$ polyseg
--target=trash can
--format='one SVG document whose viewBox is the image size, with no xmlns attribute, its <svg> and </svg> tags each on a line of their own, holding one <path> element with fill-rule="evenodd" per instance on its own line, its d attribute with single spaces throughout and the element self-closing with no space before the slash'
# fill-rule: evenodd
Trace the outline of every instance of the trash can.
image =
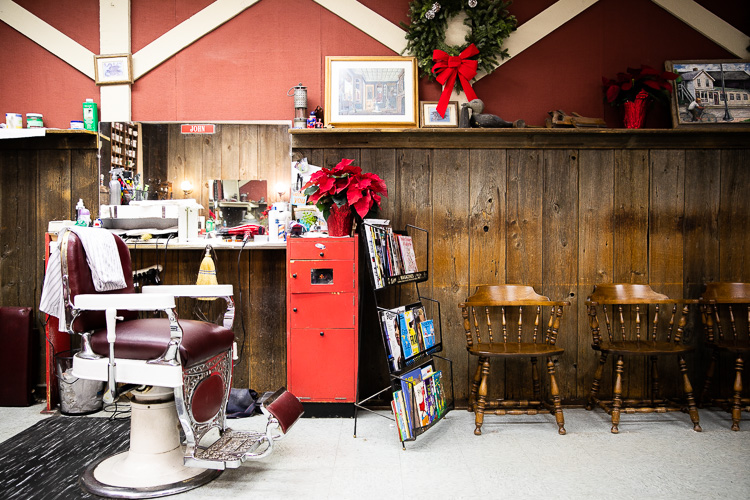
<svg viewBox="0 0 750 500">
<path fill-rule="evenodd" d="M 101 411 L 103 404 L 102 398 L 105 386 L 105 382 L 77 378 L 72 375 L 73 357 L 78 350 L 70 350 L 55 354 L 56 370 L 59 383 L 60 403 L 60 412 L 65 415 L 84 415 Z"/>
</svg>

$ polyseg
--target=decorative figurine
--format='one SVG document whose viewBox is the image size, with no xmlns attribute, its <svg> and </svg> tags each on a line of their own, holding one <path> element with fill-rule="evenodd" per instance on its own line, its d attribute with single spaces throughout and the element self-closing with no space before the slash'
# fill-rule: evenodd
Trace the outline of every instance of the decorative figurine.
<svg viewBox="0 0 750 500">
<path fill-rule="evenodd" d="M 524 120 L 517 120 L 514 122 L 508 122 L 496 115 L 483 113 L 484 107 L 484 102 L 480 99 L 475 99 L 467 103 L 462 103 L 461 119 L 464 119 L 464 114 L 471 110 L 469 121 L 470 126 L 476 128 L 524 128 L 526 125 Z M 464 121 L 460 119 L 459 126 L 462 126 L 460 122 Z"/>
</svg>

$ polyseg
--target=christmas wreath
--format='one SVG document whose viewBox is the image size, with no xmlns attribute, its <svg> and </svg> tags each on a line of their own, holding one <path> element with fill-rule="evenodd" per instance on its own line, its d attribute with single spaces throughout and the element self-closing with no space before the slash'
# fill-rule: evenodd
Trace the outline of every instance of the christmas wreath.
<svg viewBox="0 0 750 500">
<path fill-rule="evenodd" d="M 503 42 L 517 26 L 516 18 L 508 13 L 506 9 L 512 2 L 499 0 L 444 0 L 440 2 L 420 0 L 410 2 L 410 25 L 401 24 L 407 31 L 406 37 L 407 41 L 405 52 L 416 57 L 421 75 L 434 79 L 431 69 L 433 64 L 433 51 L 437 49 L 445 51 L 451 56 L 457 56 L 473 43 L 479 51 L 477 59 L 478 69 L 490 74 L 498 65 L 497 57 L 504 59 L 508 57 L 508 50 L 502 48 Z M 465 39 L 465 44 L 458 46 L 448 46 L 445 41 L 445 33 L 448 21 L 462 11 L 466 13 L 464 24 L 471 29 Z M 460 92 L 460 82 L 456 80 L 455 89 Z"/>
</svg>

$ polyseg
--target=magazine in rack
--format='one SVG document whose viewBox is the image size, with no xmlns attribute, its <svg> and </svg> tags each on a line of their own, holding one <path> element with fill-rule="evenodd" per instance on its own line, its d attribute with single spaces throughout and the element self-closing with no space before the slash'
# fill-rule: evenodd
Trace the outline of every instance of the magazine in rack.
<svg viewBox="0 0 750 500">
<path fill-rule="evenodd" d="M 453 388 L 452 361 L 436 354 L 442 351 L 442 341 L 439 302 L 420 295 L 418 283 L 428 280 L 427 269 L 420 269 L 415 253 L 415 246 L 423 241 L 408 233 L 410 227 L 415 234 L 419 230 L 427 241 L 428 231 L 409 225 L 406 231 L 393 232 L 389 221 L 380 219 L 365 219 L 361 231 L 368 272 L 372 286 L 391 382 L 391 386 L 360 402 L 356 407 L 368 409 L 359 405 L 374 397 L 389 390 L 392 396 L 391 407 L 401 443 L 413 440 L 440 420 L 453 406 Z M 393 286 L 412 284 L 415 286 L 418 299 L 408 304 L 390 308 L 380 307 L 377 291 Z M 429 244 L 420 244 L 419 248 L 427 249 Z M 355 436 L 356 432 L 356 416 L 355 412 Z"/>
</svg>

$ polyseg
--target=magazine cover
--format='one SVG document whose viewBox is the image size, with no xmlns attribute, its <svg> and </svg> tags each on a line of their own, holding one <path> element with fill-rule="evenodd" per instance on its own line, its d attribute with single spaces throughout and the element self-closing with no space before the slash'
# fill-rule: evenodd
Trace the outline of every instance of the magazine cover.
<svg viewBox="0 0 750 500">
<path fill-rule="evenodd" d="M 399 246 L 404 267 L 404 273 L 409 274 L 418 272 L 416 257 L 414 252 L 412 239 L 410 236 L 398 235 Z"/>
</svg>

